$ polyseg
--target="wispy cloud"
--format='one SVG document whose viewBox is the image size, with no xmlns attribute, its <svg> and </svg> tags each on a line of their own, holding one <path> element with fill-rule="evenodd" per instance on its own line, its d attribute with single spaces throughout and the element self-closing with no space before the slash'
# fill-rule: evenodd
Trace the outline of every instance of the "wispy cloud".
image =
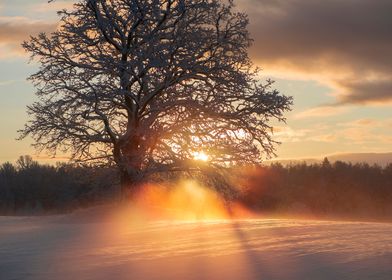
<svg viewBox="0 0 392 280">
<path fill-rule="evenodd" d="M 338 115 L 345 113 L 349 111 L 349 108 L 345 107 L 333 106 L 320 106 L 318 107 L 317 107 L 305 110 L 294 115 L 295 120 L 296 119 L 300 119 L 315 118 L 315 117 L 320 118 L 333 116 Z"/>
<path fill-rule="evenodd" d="M 71 0 L 68 0 L 64 1 L 56 1 L 48 3 L 46 0 L 45 2 L 33 5 L 30 10 L 41 13 L 56 12 L 64 9 L 68 9 L 72 8 L 72 7 L 75 2 L 76 1 Z"/>
<path fill-rule="evenodd" d="M 353 121 L 343 122 L 335 124 L 335 135 L 336 135 L 345 141 L 353 144 L 366 145 L 370 145 L 376 143 L 379 145 L 390 144 L 392 140 L 392 135 L 390 127 L 390 122 L 383 120 L 374 119 L 370 118 L 364 118 L 356 120 Z"/>
<path fill-rule="evenodd" d="M 50 32 L 56 30 L 57 23 L 41 21 L 34 20 L 24 17 L 0 17 L 0 49 L 1 51 L 0 58 L 5 58 L 10 57 L 19 56 L 24 54 L 21 44 L 24 40 L 28 39 L 30 35 L 36 34 L 40 32 Z"/>
<path fill-rule="evenodd" d="M 379 127 L 386 123 L 384 123 L 379 120 L 374 119 L 370 118 L 364 118 L 360 119 L 348 122 L 338 123 L 335 125 L 338 127 Z"/>
<path fill-rule="evenodd" d="M 321 125 L 316 127 L 312 127 L 305 129 L 295 129 L 291 127 L 286 125 L 287 126 L 280 126 L 274 127 L 274 138 L 283 143 L 295 143 L 308 141 L 319 142 L 333 142 L 337 140 L 337 135 L 331 132 L 331 128 L 329 126 Z"/>
<path fill-rule="evenodd" d="M 306 139 L 308 141 L 320 142 L 324 142 L 328 143 L 335 142 L 338 138 L 338 136 L 336 134 L 332 133 L 326 133 L 328 134 L 323 134 L 311 136 Z"/>
<path fill-rule="evenodd" d="M 18 81 L 16 80 L 8 80 L 6 81 L 0 81 L 0 86 L 4 86 L 16 83 Z"/>
<path fill-rule="evenodd" d="M 309 133 L 309 129 L 294 129 L 289 126 L 277 126 L 275 127 L 274 128 L 274 138 L 278 141 L 286 143 L 289 142 L 299 142 Z"/>
<path fill-rule="evenodd" d="M 279 141 L 286 143 L 303 143 L 308 142 L 331 143 L 350 143 L 350 145 L 364 147 L 370 147 L 376 143 L 380 146 L 380 148 L 385 150 L 385 145 L 390 145 L 392 142 L 392 133 L 391 129 L 392 121 L 387 121 L 378 119 L 366 118 L 361 119 L 336 123 L 330 123 L 326 122 L 309 126 L 305 128 L 294 128 L 288 125 L 282 126 L 278 126 L 274 128 L 274 137 Z M 369 151 L 377 147 L 372 147 Z"/>
</svg>

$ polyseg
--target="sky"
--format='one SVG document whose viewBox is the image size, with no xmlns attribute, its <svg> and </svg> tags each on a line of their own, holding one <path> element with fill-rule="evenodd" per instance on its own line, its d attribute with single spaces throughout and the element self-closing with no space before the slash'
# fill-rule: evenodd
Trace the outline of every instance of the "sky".
<svg viewBox="0 0 392 280">
<path fill-rule="evenodd" d="M 236 0 L 237 8 L 249 14 L 250 20 L 249 29 L 254 40 L 250 55 L 256 66 L 262 68 L 261 79 L 272 78 L 275 82 L 274 86 L 283 94 L 293 96 L 294 100 L 293 110 L 286 114 L 288 124 L 274 123 L 275 139 L 281 142 L 276 152 L 279 159 L 318 158 L 332 154 L 368 152 L 392 152 L 392 20 L 392 0 Z M 34 87 L 25 79 L 37 70 L 38 64 L 29 63 L 29 58 L 20 46 L 21 42 L 42 31 L 49 32 L 55 29 L 57 20 L 56 10 L 71 7 L 72 1 L 68 0 L 50 3 L 46 0 L 0 0 L 0 162 L 13 161 L 20 155 L 30 154 L 36 159 L 43 162 L 63 160 L 61 158 L 51 159 L 45 154 L 37 154 L 31 146 L 32 139 L 17 141 L 18 133 L 28 119 L 25 107 L 35 101 Z"/>
</svg>

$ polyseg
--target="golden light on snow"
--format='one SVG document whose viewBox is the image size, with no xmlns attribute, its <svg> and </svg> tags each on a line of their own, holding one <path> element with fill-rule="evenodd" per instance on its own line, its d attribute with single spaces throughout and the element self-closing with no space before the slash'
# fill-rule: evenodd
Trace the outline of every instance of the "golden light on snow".
<svg viewBox="0 0 392 280">
<path fill-rule="evenodd" d="M 119 221 L 120 228 L 131 228 L 139 222 L 141 226 L 149 221 L 184 221 L 188 222 L 199 221 L 210 221 L 223 220 L 235 218 L 249 218 L 253 216 L 253 213 L 238 203 L 227 203 L 220 193 L 194 180 L 185 179 L 169 185 L 161 184 L 148 184 L 143 186 L 135 195 L 131 204 L 125 206 L 116 215 L 115 219 Z"/>
<path fill-rule="evenodd" d="M 193 155 L 194 160 L 207 162 L 209 160 L 209 156 L 204 152 L 203 151 L 199 152 L 194 152 Z"/>
</svg>

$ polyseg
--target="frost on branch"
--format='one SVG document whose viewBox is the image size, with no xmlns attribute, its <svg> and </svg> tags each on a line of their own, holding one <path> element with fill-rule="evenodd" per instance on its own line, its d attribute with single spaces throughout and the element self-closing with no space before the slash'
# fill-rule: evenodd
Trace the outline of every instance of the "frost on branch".
<svg viewBox="0 0 392 280">
<path fill-rule="evenodd" d="M 190 170 L 200 170 L 201 166 L 192 163 L 192 155 L 199 150 L 209 155 L 208 168 L 223 168 L 241 164 L 253 164 L 259 162 L 262 154 L 269 156 L 274 152 L 269 121 L 273 119 L 284 121 L 283 112 L 290 109 L 291 98 L 282 95 L 271 87 L 271 80 L 262 85 L 247 53 L 252 41 L 247 30 L 248 18 L 244 13 L 235 12 L 232 0 L 225 4 L 216 0 L 84 0 L 74 4 L 73 9 L 60 11 L 61 20 L 58 30 L 51 34 L 41 34 L 24 43 L 24 47 L 41 66 L 38 72 L 30 77 L 36 88 L 39 100 L 27 108 L 31 118 L 21 133 L 21 138 L 30 135 L 34 138 L 37 148 L 48 150 L 54 153 L 60 149 L 71 153 L 74 160 L 117 165 L 125 181 L 135 182 L 153 173 Z"/>
</svg>

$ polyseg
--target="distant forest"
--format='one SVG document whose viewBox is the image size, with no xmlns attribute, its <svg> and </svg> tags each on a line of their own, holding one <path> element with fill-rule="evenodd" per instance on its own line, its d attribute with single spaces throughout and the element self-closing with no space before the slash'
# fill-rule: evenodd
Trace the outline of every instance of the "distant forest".
<svg viewBox="0 0 392 280">
<path fill-rule="evenodd" d="M 240 199 L 242 203 L 255 210 L 267 213 L 291 215 L 296 216 L 301 215 L 312 218 L 337 218 L 392 221 L 392 163 L 384 167 L 362 163 L 354 164 L 338 161 L 331 164 L 326 157 L 322 163 L 308 164 L 304 163 L 288 165 L 274 164 L 268 167 L 261 168 L 247 176 L 248 180 L 244 182 L 245 189 Z"/>
<path fill-rule="evenodd" d="M 116 184 L 117 177 L 115 171 L 109 168 L 95 168 L 81 167 L 76 165 L 63 163 L 58 163 L 54 166 L 50 165 L 42 165 L 35 161 L 29 156 L 21 156 L 14 165 L 8 162 L 4 163 L 0 166 L 0 215 L 19 215 L 65 213 L 79 208 L 83 208 L 100 204 L 111 200 L 117 191 Z"/>
<path fill-rule="evenodd" d="M 287 165 L 275 164 L 239 172 L 235 183 L 241 187 L 236 199 L 242 204 L 254 211 L 269 215 L 304 216 L 318 218 L 340 218 L 355 219 L 392 220 L 392 164 L 382 167 L 376 165 L 360 164 L 352 164 L 339 161 L 332 164 L 326 159 L 320 164 L 306 164 L 306 163 Z M 119 197 L 118 175 L 114 169 L 104 168 L 81 167 L 76 165 L 60 163 L 55 166 L 38 164 L 27 155 L 19 158 L 16 164 L 4 163 L 0 166 L 0 215 L 13 215 L 66 213 L 76 209 L 107 203 Z"/>
</svg>

